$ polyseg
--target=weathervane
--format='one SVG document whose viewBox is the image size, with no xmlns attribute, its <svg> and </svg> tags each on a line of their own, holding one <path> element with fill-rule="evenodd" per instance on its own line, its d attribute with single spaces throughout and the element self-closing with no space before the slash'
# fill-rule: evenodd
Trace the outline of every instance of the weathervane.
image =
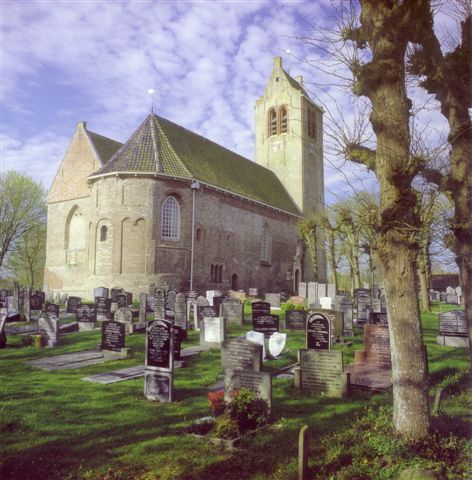
<svg viewBox="0 0 472 480">
<path fill-rule="evenodd" d="M 151 95 L 151 113 L 153 113 L 154 96 L 154 89 L 150 88 L 149 90 L 148 88 L 148 94 Z"/>
</svg>

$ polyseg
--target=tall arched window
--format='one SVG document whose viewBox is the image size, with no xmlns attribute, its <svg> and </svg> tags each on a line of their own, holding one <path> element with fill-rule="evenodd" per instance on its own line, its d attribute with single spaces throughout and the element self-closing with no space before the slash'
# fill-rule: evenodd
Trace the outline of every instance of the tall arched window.
<svg viewBox="0 0 472 480">
<path fill-rule="evenodd" d="M 271 109 L 269 112 L 269 126 L 268 130 L 269 132 L 269 136 L 276 135 L 277 133 L 277 114 L 275 109 Z"/>
<path fill-rule="evenodd" d="M 266 263 L 270 263 L 271 257 L 271 238 L 268 224 L 264 224 L 262 231 L 261 238 L 261 262 Z"/>
<path fill-rule="evenodd" d="M 180 235 L 180 209 L 179 205 L 177 201 L 174 196 L 168 196 L 164 201 L 162 207 L 161 230 L 161 237 L 165 239 L 178 240 Z"/>
<path fill-rule="evenodd" d="M 288 125 L 288 121 L 287 108 L 285 107 L 281 107 L 279 111 L 279 120 L 280 124 L 279 125 L 279 133 L 287 133 Z"/>
</svg>

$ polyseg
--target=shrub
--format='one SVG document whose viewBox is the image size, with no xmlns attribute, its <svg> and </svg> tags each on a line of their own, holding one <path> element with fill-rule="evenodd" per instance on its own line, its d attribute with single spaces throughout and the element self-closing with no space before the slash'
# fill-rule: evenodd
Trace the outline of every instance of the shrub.
<svg viewBox="0 0 472 480">
<path fill-rule="evenodd" d="M 241 388 L 238 393 L 229 405 L 229 412 L 230 416 L 236 423 L 241 433 L 250 430 L 252 430 L 267 423 L 269 416 L 269 407 L 267 401 L 257 397 L 255 393 L 245 388 Z"/>
<path fill-rule="evenodd" d="M 224 413 L 226 414 L 221 415 L 215 420 L 215 424 L 213 432 L 215 437 L 226 439 L 231 439 L 239 436 L 239 432 L 238 425 L 234 419 L 232 419 L 228 413 Z"/>
<path fill-rule="evenodd" d="M 224 389 L 222 389 L 217 391 L 208 393 L 207 397 L 209 401 L 210 407 L 210 411 L 213 416 L 217 416 L 222 414 L 225 410 L 226 406 L 226 402 L 224 400 Z"/>
</svg>

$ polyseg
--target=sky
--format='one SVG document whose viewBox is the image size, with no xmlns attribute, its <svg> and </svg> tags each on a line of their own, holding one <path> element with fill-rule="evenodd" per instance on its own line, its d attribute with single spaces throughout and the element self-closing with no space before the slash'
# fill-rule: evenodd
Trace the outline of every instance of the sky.
<svg viewBox="0 0 472 480">
<path fill-rule="evenodd" d="M 351 97 L 330 75 L 342 67 L 325 58 L 325 53 L 302 38 L 314 36 L 312 26 L 333 27 L 336 16 L 330 0 L 308 1 L 82 1 L 41 1 L 1 0 L 1 57 L 0 168 L 2 172 L 13 169 L 26 173 L 49 188 L 79 122 L 86 121 L 89 130 L 122 142 L 126 141 L 151 110 L 150 89 L 154 89 L 154 112 L 210 139 L 250 159 L 254 159 L 254 103 L 263 92 L 271 72 L 274 56 L 282 56 L 284 68 L 293 76 L 302 75 L 312 99 L 326 110 L 325 123 L 338 116 L 348 126 L 354 123 L 355 111 Z M 373 180 L 358 168 L 334 156 L 330 148 L 325 148 L 325 186 L 327 202 L 332 202 L 348 191 L 350 185 L 357 181 L 371 189 Z M 429 109 L 424 121 L 433 132 L 444 132 L 444 122 L 435 110 Z M 439 16 L 441 24 L 450 25 L 451 19 L 447 12 Z"/>
</svg>

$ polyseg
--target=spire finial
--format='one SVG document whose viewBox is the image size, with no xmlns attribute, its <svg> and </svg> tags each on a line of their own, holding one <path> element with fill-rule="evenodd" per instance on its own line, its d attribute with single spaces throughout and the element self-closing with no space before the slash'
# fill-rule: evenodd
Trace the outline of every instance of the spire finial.
<svg viewBox="0 0 472 480">
<path fill-rule="evenodd" d="M 150 88 L 149 90 L 148 88 L 148 94 L 151 95 L 151 113 L 153 113 L 154 96 L 154 89 Z"/>
</svg>

